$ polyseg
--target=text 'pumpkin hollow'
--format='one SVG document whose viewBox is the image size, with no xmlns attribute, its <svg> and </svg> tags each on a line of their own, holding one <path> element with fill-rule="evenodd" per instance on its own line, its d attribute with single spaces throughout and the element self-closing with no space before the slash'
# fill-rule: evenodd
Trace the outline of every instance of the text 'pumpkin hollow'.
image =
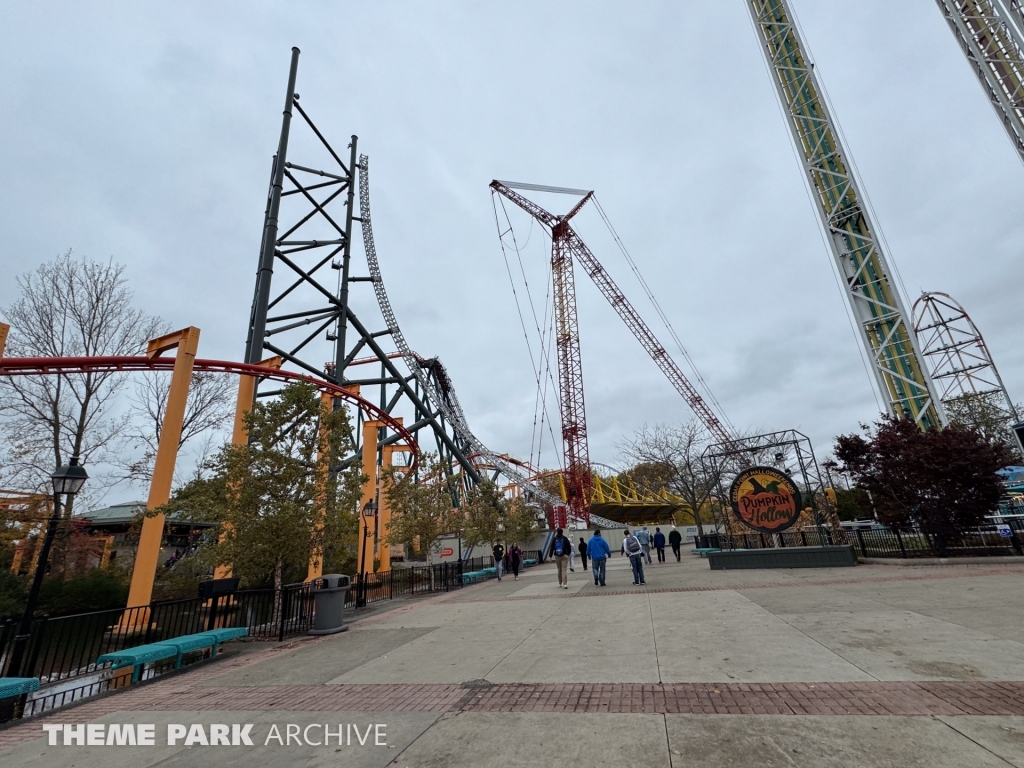
<svg viewBox="0 0 1024 768">
<path fill-rule="evenodd" d="M 800 492 L 792 479 L 785 473 L 769 467 L 751 467 L 738 474 L 732 484 L 730 491 L 730 502 L 734 513 L 738 520 L 753 530 L 766 533 L 778 533 L 791 527 L 799 518 L 802 508 Z"/>
</svg>

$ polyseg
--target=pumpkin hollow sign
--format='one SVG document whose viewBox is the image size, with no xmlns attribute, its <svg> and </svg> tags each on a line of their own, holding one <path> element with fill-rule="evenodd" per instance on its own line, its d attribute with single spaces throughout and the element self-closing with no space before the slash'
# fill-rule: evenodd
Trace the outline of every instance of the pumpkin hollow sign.
<svg viewBox="0 0 1024 768">
<path fill-rule="evenodd" d="M 766 467 L 752 467 L 738 474 L 730 488 L 730 501 L 734 514 L 743 524 L 756 531 L 767 533 L 778 533 L 791 527 L 799 518 L 802 508 L 800 491 L 788 475 L 775 469 Z"/>
</svg>

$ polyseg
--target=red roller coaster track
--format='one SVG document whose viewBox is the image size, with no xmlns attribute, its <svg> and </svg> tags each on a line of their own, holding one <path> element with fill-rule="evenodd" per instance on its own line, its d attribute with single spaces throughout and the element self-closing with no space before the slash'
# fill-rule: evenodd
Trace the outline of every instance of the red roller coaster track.
<svg viewBox="0 0 1024 768">
<path fill-rule="evenodd" d="M 60 374 L 121 371 L 172 371 L 174 366 L 174 357 L 116 356 L 82 357 L 0 358 L 0 376 L 49 375 Z M 239 375 L 245 375 L 286 383 L 301 381 L 315 385 L 318 390 L 353 404 L 374 419 L 384 423 L 398 434 L 410 447 L 413 454 L 412 467 L 417 463 L 419 450 L 414 438 L 395 418 L 371 402 L 331 382 L 304 374 L 253 364 L 197 358 L 194 362 L 194 370 Z"/>
</svg>

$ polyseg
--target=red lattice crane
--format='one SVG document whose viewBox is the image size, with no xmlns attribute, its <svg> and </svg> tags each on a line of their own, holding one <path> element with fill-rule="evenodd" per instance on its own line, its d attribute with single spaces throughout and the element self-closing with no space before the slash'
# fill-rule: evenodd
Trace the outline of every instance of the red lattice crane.
<svg viewBox="0 0 1024 768">
<path fill-rule="evenodd" d="M 493 180 L 490 185 L 491 189 L 526 211 L 549 231 L 552 241 L 551 261 L 556 342 L 558 357 L 561 420 L 565 459 L 564 479 L 570 516 L 588 521 L 591 492 L 591 480 L 575 292 L 573 258 L 577 260 L 630 330 L 715 439 L 721 442 L 731 441 L 734 437 L 680 369 L 598 260 L 571 226 L 570 221 L 593 196 L 593 192 Z M 515 189 L 582 195 L 580 201 L 564 216 L 553 214 L 520 194 Z"/>
</svg>

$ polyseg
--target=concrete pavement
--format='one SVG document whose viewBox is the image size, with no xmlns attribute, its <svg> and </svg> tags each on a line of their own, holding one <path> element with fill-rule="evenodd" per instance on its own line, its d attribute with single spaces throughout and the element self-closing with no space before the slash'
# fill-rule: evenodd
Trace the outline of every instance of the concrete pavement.
<svg viewBox="0 0 1024 768">
<path fill-rule="evenodd" d="M 20 765 L 139 766 L 204 764 L 386 766 L 507 766 L 551 764 L 670 766 L 1024 766 L 1024 563 L 908 569 L 879 564 L 828 570 L 714 571 L 684 550 L 684 562 L 647 566 L 647 587 L 633 587 L 626 560 L 612 557 L 606 588 L 595 587 L 578 562 L 568 590 L 558 589 L 552 565 L 530 569 L 517 582 L 508 577 L 373 615 L 340 635 L 291 641 L 283 646 L 249 643 L 224 660 L 0 731 L 0 762 Z M 157 736 L 154 747 L 46 745 L 41 723 L 154 723 Z M 251 724 L 252 746 L 209 746 L 166 743 L 167 724 Z M 354 725 L 358 735 L 372 722 L 387 726 L 383 744 L 322 744 L 323 726 Z M 290 744 L 274 741 L 273 728 L 303 734 Z"/>
</svg>

